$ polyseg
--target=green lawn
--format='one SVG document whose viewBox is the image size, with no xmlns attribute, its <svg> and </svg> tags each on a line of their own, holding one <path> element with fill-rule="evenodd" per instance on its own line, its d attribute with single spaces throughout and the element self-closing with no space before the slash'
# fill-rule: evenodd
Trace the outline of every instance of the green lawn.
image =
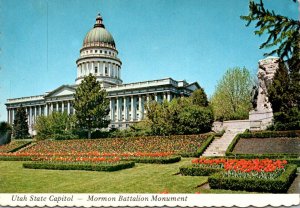
<svg viewBox="0 0 300 208">
<path fill-rule="evenodd" d="M 23 162 L 15 161 L 0 161 L 0 193 L 160 193 L 166 190 L 170 193 L 193 193 L 197 192 L 208 193 L 231 193 L 231 191 L 219 190 L 202 190 L 197 186 L 199 186 L 207 182 L 207 177 L 197 177 L 176 175 L 179 171 L 180 166 L 190 163 L 191 159 L 189 158 L 184 158 L 180 162 L 166 165 L 154 164 L 142 164 L 138 163 L 134 168 L 113 172 L 72 171 L 74 170 L 65 171 L 55 170 L 43 170 L 25 169 L 21 167 Z"/>
</svg>

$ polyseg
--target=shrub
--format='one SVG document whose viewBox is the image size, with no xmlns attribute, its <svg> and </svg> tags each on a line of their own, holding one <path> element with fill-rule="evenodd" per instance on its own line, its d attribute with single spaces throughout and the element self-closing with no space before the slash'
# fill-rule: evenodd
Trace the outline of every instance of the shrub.
<svg viewBox="0 0 300 208">
<path fill-rule="evenodd" d="M 216 173 L 208 177 L 208 181 L 211 188 L 216 189 L 220 189 L 241 190 L 258 192 L 287 193 L 289 187 L 293 181 L 296 176 L 297 166 L 295 165 L 287 165 L 285 171 L 278 177 L 274 179 L 267 179 L 247 178 L 227 177 L 223 176 L 222 172 Z"/>
<path fill-rule="evenodd" d="M 133 162 L 122 162 L 114 164 L 114 163 L 93 164 L 89 163 L 68 163 L 48 162 L 31 162 L 29 163 L 23 163 L 23 167 L 25 168 L 34 169 L 42 169 L 63 170 L 77 170 L 98 171 L 106 171 L 111 172 L 134 167 L 135 163 Z"/>
<path fill-rule="evenodd" d="M 185 176 L 208 176 L 221 171 L 224 169 L 220 168 L 207 168 L 199 167 L 191 165 L 187 166 L 180 167 L 180 173 Z"/>
<path fill-rule="evenodd" d="M 0 161 L 32 161 L 32 157 L 30 156 L 0 156 Z"/>
</svg>

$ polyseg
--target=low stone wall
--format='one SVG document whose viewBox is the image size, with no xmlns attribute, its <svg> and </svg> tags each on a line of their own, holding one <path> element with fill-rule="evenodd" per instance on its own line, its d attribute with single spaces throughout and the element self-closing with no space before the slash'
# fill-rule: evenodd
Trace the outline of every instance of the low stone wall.
<svg viewBox="0 0 300 208">
<path fill-rule="evenodd" d="M 230 120 L 232 121 L 227 121 L 221 122 L 217 121 L 213 123 L 213 131 L 218 132 L 223 131 L 221 130 L 234 129 L 240 130 L 245 129 L 250 129 L 250 120 Z"/>
</svg>

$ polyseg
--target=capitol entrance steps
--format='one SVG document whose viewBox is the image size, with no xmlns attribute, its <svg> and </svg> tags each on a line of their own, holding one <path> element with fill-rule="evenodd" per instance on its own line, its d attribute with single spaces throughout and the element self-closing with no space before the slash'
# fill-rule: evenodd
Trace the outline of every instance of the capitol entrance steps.
<svg viewBox="0 0 300 208">
<path fill-rule="evenodd" d="M 205 152 L 201 155 L 205 157 L 212 156 L 225 156 L 225 153 L 228 147 L 236 135 L 245 131 L 245 129 L 227 129 L 223 135 L 223 136 L 219 138 L 215 138 L 213 141 L 205 151 Z"/>
</svg>

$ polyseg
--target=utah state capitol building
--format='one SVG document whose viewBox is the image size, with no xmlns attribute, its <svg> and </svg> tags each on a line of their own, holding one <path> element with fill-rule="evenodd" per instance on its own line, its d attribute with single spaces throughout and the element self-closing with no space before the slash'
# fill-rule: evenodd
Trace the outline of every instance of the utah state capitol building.
<svg viewBox="0 0 300 208">
<path fill-rule="evenodd" d="M 8 123 L 13 124 L 17 108 L 22 105 L 26 110 L 28 116 L 29 134 L 35 134 L 34 127 L 36 119 L 39 115 L 48 115 L 54 112 L 66 112 L 69 114 L 74 114 L 75 110 L 72 105 L 74 98 L 75 89 L 82 81 L 84 77 L 91 73 L 96 77 L 108 94 L 110 105 L 110 109 L 109 118 L 111 121 L 109 128 L 126 128 L 131 124 L 141 120 L 145 117 L 145 113 L 144 104 L 153 99 L 158 102 L 165 100 L 169 101 L 176 97 L 189 96 L 192 92 L 200 87 L 197 82 L 191 83 L 184 81 L 178 81 L 171 78 L 166 78 L 162 79 L 123 84 L 121 77 L 121 67 L 122 63 L 118 56 L 118 51 L 114 40 L 112 36 L 105 28 L 102 17 L 99 14 L 96 18 L 96 22 L 93 27 L 86 35 L 83 41 L 83 45 L 80 51 L 80 57 L 76 60 L 77 68 L 77 75 L 74 85 L 63 85 L 52 91 L 40 95 L 18 98 L 8 99 L 6 104 L 7 110 L 7 117 Z"/>
</svg>

